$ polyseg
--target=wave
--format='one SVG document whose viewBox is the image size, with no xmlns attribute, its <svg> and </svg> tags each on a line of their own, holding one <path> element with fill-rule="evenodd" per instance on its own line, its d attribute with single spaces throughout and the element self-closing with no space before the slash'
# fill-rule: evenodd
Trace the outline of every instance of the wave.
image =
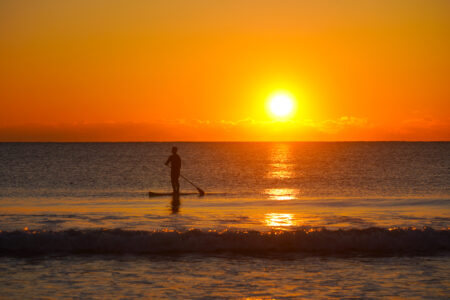
<svg viewBox="0 0 450 300">
<path fill-rule="evenodd" d="M 449 229 L 437 230 L 429 228 L 421 229 L 410 228 L 406 229 L 396 228 L 392 229 L 376 228 L 367 229 L 332 230 L 320 229 L 303 229 L 295 231 L 274 231 L 270 232 L 248 231 L 203 231 L 199 230 L 179 231 L 142 231 L 117 229 L 107 230 L 103 229 L 52 231 L 39 230 L 35 231 L 29 230 L 5 232 L 0 232 L 0 253 L 4 255 L 39 254 L 160 254 L 183 253 L 213 253 L 222 252 L 267 254 L 272 253 L 300 253 L 318 255 L 347 254 L 390 255 L 419 255 L 450 254 L 450 233 Z"/>
</svg>

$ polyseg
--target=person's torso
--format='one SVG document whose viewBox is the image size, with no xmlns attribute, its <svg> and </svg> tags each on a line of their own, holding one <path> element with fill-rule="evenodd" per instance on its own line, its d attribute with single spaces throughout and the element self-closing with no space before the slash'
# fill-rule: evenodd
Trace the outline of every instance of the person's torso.
<svg viewBox="0 0 450 300">
<path fill-rule="evenodd" d="M 174 153 L 171 157 L 171 169 L 180 170 L 181 166 L 181 159 L 179 155 L 175 154 Z"/>
</svg>

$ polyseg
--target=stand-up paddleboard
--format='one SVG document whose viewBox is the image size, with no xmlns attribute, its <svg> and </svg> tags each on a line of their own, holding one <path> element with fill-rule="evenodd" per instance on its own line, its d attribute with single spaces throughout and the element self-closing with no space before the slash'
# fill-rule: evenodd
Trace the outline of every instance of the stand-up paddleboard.
<svg viewBox="0 0 450 300">
<path fill-rule="evenodd" d="M 172 196 L 175 194 L 172 192 L 168 192 L 164 193 L 154 192 L 149 191 L 148 195 L 150 196 L 148 197 L 157 197 L 168 196 Z M 195 195 L 204 196 L 204 194 L 200 194 L 195 192 L 187 192 L 183 193 L 179 193 L 177 194 L 181 196 L 190 195 Z"/>
</svg>

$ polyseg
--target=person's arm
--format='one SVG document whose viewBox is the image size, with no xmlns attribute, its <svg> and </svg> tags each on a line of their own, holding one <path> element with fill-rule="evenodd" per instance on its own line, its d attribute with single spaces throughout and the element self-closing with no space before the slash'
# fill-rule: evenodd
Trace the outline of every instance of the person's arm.
<svg viewBox="0 0 450 300">
<path fill-rule="evenodd" d="M 165 163 L 166 167 L 169 163 L 170 161 L 171 163 L 171 160 L 172 156 L 169 156 L 169 157 Z"/>
</svg>

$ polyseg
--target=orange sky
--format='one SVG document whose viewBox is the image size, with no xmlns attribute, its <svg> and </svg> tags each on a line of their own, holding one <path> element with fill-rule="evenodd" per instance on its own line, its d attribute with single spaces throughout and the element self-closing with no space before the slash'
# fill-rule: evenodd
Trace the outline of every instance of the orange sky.
<svg viewBox="0 0 450 300">
<path fill-rule="evenodd" d="M 36 1 L 2 0 L 0 6 L 0 141 L 144 141 L 185 140 L 189 141 L 234 140 L 450 140 L 450 1 L 381 0 L 373 1 L 267 1 L 263 0 L 197 1 L 95 0 Z M 266 110 L 267 96 L 278 90 L 284 90 L 294 95 L 297 101 L 297 112 L 286 122 L 274 121 Z"/>
</svg>

